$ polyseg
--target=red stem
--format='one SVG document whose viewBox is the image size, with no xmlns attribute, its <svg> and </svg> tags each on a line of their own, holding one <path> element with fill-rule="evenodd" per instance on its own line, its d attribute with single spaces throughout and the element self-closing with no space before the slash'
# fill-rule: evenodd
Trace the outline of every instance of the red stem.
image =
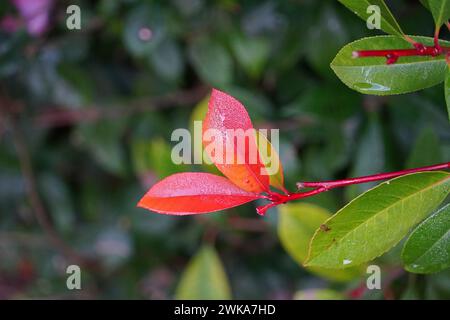
<svg viewBox="0 0 450 320">
<path fill-rule="evenodd" d="M 353 58 L 370 57 L 387 57 L 387 64 L 392 64 L 396 62 L 399 57 L 412 56 L 430 56 L 435 57 L 444 53 L 450 52 L 450 47 L 446 47 L 424 46 L 418 46 L 413 49 L 394 49 L 372 50 L 361 50 L 353 52 Z"/>
<path fill-rule="evenodd" d="M 357 184 L 389 179 L 393 178 L 407 174 L 426 171 L 441 170 L 450 168 L 450 162 L 428 166 L 398 171 L 371 175 L 359 177 L 340 180 L 331 181 L 315 182 L 301 182 L 296 185 L 300 188 L 317 188 L 315 187 L 324 188 L 327 190 L 334 188 Z"/>
<path fill-rule="evenodd" d="M 404 170 L 386 173 L 382 173 L 371 175 L 339 180 L 312 182 L 301 182 L 297 183 L 297 188 L 313 188 L 313 190 L 285 194 L 281 194 L 269 191 L 268 196 L 262 196 L 260 197 L 270 201 L 270 203 L 263 206 L 257 207 L 257 214 L 264 215 L 269 208 L 295 200 L 312 196 L 329 190 L 335 188 L 351 185 L 389 179 L 408 174 L 427 171 L 441 170 L 450 169 L 450 162 Z"/>
</svg>

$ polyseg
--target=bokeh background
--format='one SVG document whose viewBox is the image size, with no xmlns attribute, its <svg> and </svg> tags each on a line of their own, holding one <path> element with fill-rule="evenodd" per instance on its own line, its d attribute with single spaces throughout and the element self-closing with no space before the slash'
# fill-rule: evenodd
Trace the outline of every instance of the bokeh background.
<svg viewBox="0 0 450 320">
<path fill-rule="evenodd" d="M 277 234 L 278 211 L 273 208 L 264 219 L 256 215 L 254 204 L 206 215 L 183 217 L 160 215 L 134 207 L 148 188 L 159 179 L 178 171 L 209 171 L 203 166 L 176 166 L 170 161 L 171 133 L 175 128 L 190 128 L 194 119 L 200 119 L 211 88 L 215 86 L 244 102 L 256 128 L 280 128 L 281 154 L 288 189 L 294 190 L 296 181 L 341 178 L 448 161 L 450 157 L 450 129 L 446 113 L 442 85 L 411 94 L 387 97 L 364 96 L 349 89 L 338 80 L 328 64 L 343 45 L 359 38 L 379 34 L 377 30 L 367 30 L 365 22 L 334 0 L 246 1 L 225 0 L 109 1 L 3 0 L 0 8 L 0 298 L 172 299 L 177 296 L 177 287 L 189 261 L 200 249 L 206 266 L 216 266 L 218 256 L 225 271 L 231 298 L 268 299 L 288 299 L 306 297 L 297 293 L 305 289 L 308 298 L 321 298 L 316 289 L 329 289 L 321 292 L 346 298 L 389 299 L 416 298 L 450 298 L 450 273 L 446 272 L 428 276 L 413 275 L 402 271 L 398 247 L 376 261 L 383 271 L 383 290 L 365 290 L 365 273 L 348 282 L 335 282 L 306 271 L 283 248 Z M 433 18 L 418 0 L 387 1 L 403 28 L 408 34 L 433 35 Z M 307 200 L 333 212 L 369 186 L 363 185 L 329 192 Z M 66 266 L 77 263 L 82 268 L 82 291 L 66 289 Z M 75 3 L 81 7 L 81 30 L 68 30 L 66 26 L 66 7 Z M 206 276 L 197 280 L 207 289 L 210 284 Z"/>
</svg>

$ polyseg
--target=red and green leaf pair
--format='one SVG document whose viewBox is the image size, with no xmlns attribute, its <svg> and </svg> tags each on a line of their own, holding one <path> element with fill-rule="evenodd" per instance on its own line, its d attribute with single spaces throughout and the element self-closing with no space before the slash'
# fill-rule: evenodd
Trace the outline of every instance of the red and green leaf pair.
<svg viewBox="0 0 450 320">
<path fill-rule="evenodd" d="M 229 163 L 212 159 L 216 167 L 226 176 L 223 177 L 208 173 L 194 172 L 179 173 L 170 176 L 155 184 L 144 196 L 139 202 L 138 206 L 155 212 L 176 215 L 182 215 L 206 213 L 231 208 L 261 198 L 268 199 L 272 201 L 281 199 L 286 196 L 270 191 L 271 185 L 287 193 L 284 184 L 283 170 L 275 150 L 261 133 L 256 133 L 256 137 L 243 144 L 234 144 L 233 153 L 233 160 L 240 156 L 242 161 L 233 161 Z M 235 138 L 229 134 L 235 130 L 243 130 L 254 129 L 251 120 L 244 106 L 234 98 L 223 92 L 213 89 L 209 102 L 207 114 L 203 122 L 203 133 L 210 129 L 214 129 L 218 133 L 212 141 L 205 140 L 206 135 L 202 134 L 204 146 L 216 150 L 225 145 L 231 139 Z M 257 150 L 257 138 L 267 142 L 268 152 L 272 154 L 270 158 L 278 160 L 279 168 L 276 174 L 268 175 L 262 160 L 261 153 L 257 152 L 256 162 L 250 160 L 250 150 Z M 258 213 L 263 214 L 265 209 Z"/>
</svg>

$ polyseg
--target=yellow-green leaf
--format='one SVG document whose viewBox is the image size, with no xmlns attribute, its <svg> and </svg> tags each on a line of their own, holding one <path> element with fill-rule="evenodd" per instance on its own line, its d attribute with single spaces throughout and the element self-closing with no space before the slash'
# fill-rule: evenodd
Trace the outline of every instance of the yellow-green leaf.
<svg viewBox="0 0 450 320">
<path fill-rule="evenodd" d="M 341 293 L 337 291 L 329 289 L 306 289 L 308 290 L 303 290 L 296 292 L 293 299 L 296 300 L 345 300 L 345 296 Z"/>
<path fill-rule="evenodd" d="M 176 290 L 176 299 L 205 300 L 231 299 L 231 293 L 227 277 L 222 264 L 217 254 L 213 248 L 209 246 L 204 246 L 199 251 L 192 259 L 183 273 L 179 284 Z"/>
<path fill-rule="evenodd" d="M 266 171 L 269 175 L 269 181 L 270 185 L 280 190 L 285 191 L 284 182 L 284 176 L 282 164 L 280 160 L 279 156 L 276 150 L 272 145 L 264 134 L 260 131 L 256 131 L 257 135 L 257 140 L 259 153 L 262 161 L 266 168 Z"/>
<path fill-rule="evenodd" d="M 316 229 L 322 227 L 325 231 L 327 227 L 324 223 L 331 215 L 327 210 L 316 205 L 305 203 L 290 203 L 280 207 L 279 216 L 278 233 L 281 243 L 284 248 L 296 262 L 301 265 L 306 261 L 310 241 L 313 236 Z M 327 269 L 319 267 L 308 267 L 307 270 L 322 277 L 335 281 L 348 281 L 362 274 L 362 268 L 336 269 Z"/>
<path fill-rule="evenodd" d="M 199 136 L 200 138 L 202 134 L 202 128 L 201 124 L 194 125 L 197 121 L 199 122 L 204 120 L 208 109 L 208 102 L 211 95 L 208 95 L 200 101 L 194 108 L 191 114 L 190 119 L 190 128 L 191 136 L 194 137 Z M 195 141 L 195 139 L 192 139 L 193 145 L 193 155 L 194 159 L 202 159 L 202 168 L 211 173 L 219 175 L 222 175 L 215 165 L 212 162 L 209 158 L 208 154 L 203 152 L 204 149 L 201 137 L 198 141 Z"/>
</svg>

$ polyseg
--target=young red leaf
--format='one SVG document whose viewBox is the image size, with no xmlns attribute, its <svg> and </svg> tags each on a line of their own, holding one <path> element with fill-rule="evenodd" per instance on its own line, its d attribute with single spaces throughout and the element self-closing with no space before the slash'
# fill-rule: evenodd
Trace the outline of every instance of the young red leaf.
<svg viewBox="0 0 450 320">
<path fill-rule="evenodd" d="M 177 215 L 183 215 L 205 213 L 226 209 L 246 203 L 259 198 L 260 195 L 242 190 L 232 183 L 227 178 L 207 173 L 187 172 L 172 175 L 155 184 L 144 196 L 138 203 L 138 207 L 144 208 L 156 212 Z"/>
<path fill-rule="evenodd" d="M 208 109 L 203 125 L 203 143 L 207 152 L 212 147 L 213 151 L 210 157 L 219 170 L 235 184 L 244 190 L 251 192 L 258 192 L 269 191 L 269 177 L 266 173 L 256 145 L 256 137 L 254 132 L 246 139 L 244 144 L 240 144 L 236 142 L 236 135 L 240 133 L 247 132 L 253 128 L 250 117 L 242 104 L 234 98 L 227 94 L 218 90 L 213 89 L 209 102 Z M 207 137 L 206 131 L 215 132 L 214 137 Z M 233 144 L 232 148 L 226 148 L 231 143 Z M 226 154 L 231 150 L 233 154 Z M 240 156 L 241 162 L 237 160 Z M 231 158 L 234 161 L 227 161 Z M 217 154 L 220 149 L 221 153 Z"/>
</svg>

